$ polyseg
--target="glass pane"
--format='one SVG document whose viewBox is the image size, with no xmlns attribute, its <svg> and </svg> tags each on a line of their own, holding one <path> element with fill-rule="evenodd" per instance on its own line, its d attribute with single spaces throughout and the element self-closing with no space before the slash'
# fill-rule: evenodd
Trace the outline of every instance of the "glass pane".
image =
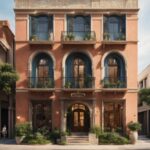
<svg viewBox="0 0 150 150">
<path fill-rule="evenodd" d="M 33 124 L 35 129 L 39 129 L 45 127 L 48 129 L 51 129 L 51 111 L 50 104 L 46 103 L 36 103 L 38 104 L 33 104 Z"/>
<path fill-rule="evenodd" d="M 110 131 L 114 130 L 118 128 L 122 128 L 123 126 L 123 104 L 121 103 L 105 103 L 104 106 L 104 124 L 105 130 L 109 130 Z"/>
<path fill-rule="evenodd" d="M 80 112 L 80 126 L 83 127 L 84 127 L 84 112 Z"/>
<path fill-rule="evenodd" d="M 116 83 L 118 80 L 118 65 L 116 59 L 112 58 L 110 58 L 108 62 L 108 66 L 109 64 L 108 69 L 109 82 L 114 83 Z"/>
<path fill-rule="evenodd" d="M 85 29 L 84 28 L 84 22 L 85 24 L 84 19 L 83 17 L 76 17 L 74 20 L 74 31 L 77 32 L 81 31 L 82 33 Z"/>
<path fill-rule="evenodd" d="M 79 124 L 78 120 L 79 120 L 78 116 L 78 112 L 74 112 L 74 125 L 75 127 L 79 126 Z"/>
</svg>

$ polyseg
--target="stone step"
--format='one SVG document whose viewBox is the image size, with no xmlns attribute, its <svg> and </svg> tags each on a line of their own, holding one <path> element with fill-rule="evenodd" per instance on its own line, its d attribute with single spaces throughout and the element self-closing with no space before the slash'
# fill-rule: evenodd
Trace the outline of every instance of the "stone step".
<svg viewBox="0 0 150 150">
<path fill-rule="evenodd" d="M 89 139 L 67 139 L 67 141 L 89 141 Z"/>
<path fill-rule="evenodd" d="M 90 138 L 87 136 L 67 136 L 67 138 L 79 138 L 83 139 L 86 138 Z"/>
<path fill-rule="evenodd" d="M 84 135 L 80 136 L 82 135 L 79 136 L 75 135 L 70 135 L 72 136 L 67 136 L 67 143 L 72 145 L 73 144 L 83 144 L 81 145 L 87 144 L 85 145 L 89 144 L 89 137 Z"/>
<path fill-rule="evenodd" d="M 90 145 L 90 143 L 66 143 L 69 145 Z"/>
</svg>

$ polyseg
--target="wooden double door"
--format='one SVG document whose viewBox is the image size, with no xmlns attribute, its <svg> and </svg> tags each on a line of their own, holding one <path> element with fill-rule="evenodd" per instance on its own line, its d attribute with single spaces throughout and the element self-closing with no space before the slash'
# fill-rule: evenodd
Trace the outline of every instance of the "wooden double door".
<svg viewBox="0 0 150 150">
<path fill-rule="evenodd" d="M 123 132 L 124 124 L 124 102 L 105 102 L 104 105 L 104 127 L 105 131 L 112 131 Z"/>
<path fill-rule="evenodd" d="M 50 130 L 52 129 L 52 125 L 51 110 L 51 102 L 47 101 L 32 101 L 32 118 L 33 128 L 35 131 L 39 130 L 43 128 L 47 128 L 45 129 Z"/>
<path fill-rule="evenodd" d="M 70 108 L 69 109 L 67 115 L 67 129 L 71 131 L 72 132 L 89 132 L 90 124 L 90 116 L 89 109 L 84 105 L 80 104 L 76 104 L 74 105 Z"/>
</svg>

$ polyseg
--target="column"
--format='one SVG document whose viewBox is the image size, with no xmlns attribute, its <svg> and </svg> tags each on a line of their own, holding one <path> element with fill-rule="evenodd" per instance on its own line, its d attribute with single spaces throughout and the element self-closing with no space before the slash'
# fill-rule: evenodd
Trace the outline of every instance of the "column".
<svg viewBox="0 0 150 150">
<path fill-rule="evenodd" d="M 1 131 L 1 100 L 0 102 L 0 133 Z M 1 132 L 0 134 L 0 139 L 1 137 Z"/>
<path fill-rule="evenodd" d="M 67 114 L 65 106 L 65 103 L 62 99 L 61 104 L 61 130 L 65 132 L 66 130 L 66 123 L 67 119 L 66 121 L 67 115 Z"/>
<path fill-rule="evenodd" d="M 147 121 L 147 132 L 146 130 L 147 134 L 148 136 L 150 132 L 150 122 L 149 117 L 150 113 L 149 115 L 149 110 L 147 110 L 147 119 L 146 117 Z"/>
<path fill-rule="evenodd" d="M 9 103 L 8 110 L 8 137 L 11 138 L 13 137 L 13 132 L 14 128 L 13 119 L 14 121 L 13 117 L 14 113 L 13 112 L 13 99 L 12 95 L 10 96 L 9 94 L 8 99 Z"/>
</svg>

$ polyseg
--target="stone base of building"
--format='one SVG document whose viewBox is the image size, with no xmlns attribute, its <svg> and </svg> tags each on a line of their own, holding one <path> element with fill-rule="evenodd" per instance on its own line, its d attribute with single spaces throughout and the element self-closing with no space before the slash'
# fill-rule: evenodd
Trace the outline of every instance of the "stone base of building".
<svg viewBox="0 0 150 150">
<path fill-rule="evenodd" d="M 103 130 L 107 131 L 126 132 L 126 125 L 131 121 L 137 121 L 137 109 L 133 106 L 136 106 L 137 102 L 137 94 L 133 92 L 113 92 L 107 93 L 100 91 L 101 92 L 89 91 L 60 91 L 56 92 L 30 91 L 26 91 L 22 92 L 17 92 L 16 99 L 16 123 L 23 122 L 32 122 L 34 130 L 44 127 L 47 127 L 48 130 L 59 129 L 62 131 L 66 131 L 74 133 L 79 132 L 85 133 L 89 133 L 91 128 L 99 127 Z"/>
</svg>

